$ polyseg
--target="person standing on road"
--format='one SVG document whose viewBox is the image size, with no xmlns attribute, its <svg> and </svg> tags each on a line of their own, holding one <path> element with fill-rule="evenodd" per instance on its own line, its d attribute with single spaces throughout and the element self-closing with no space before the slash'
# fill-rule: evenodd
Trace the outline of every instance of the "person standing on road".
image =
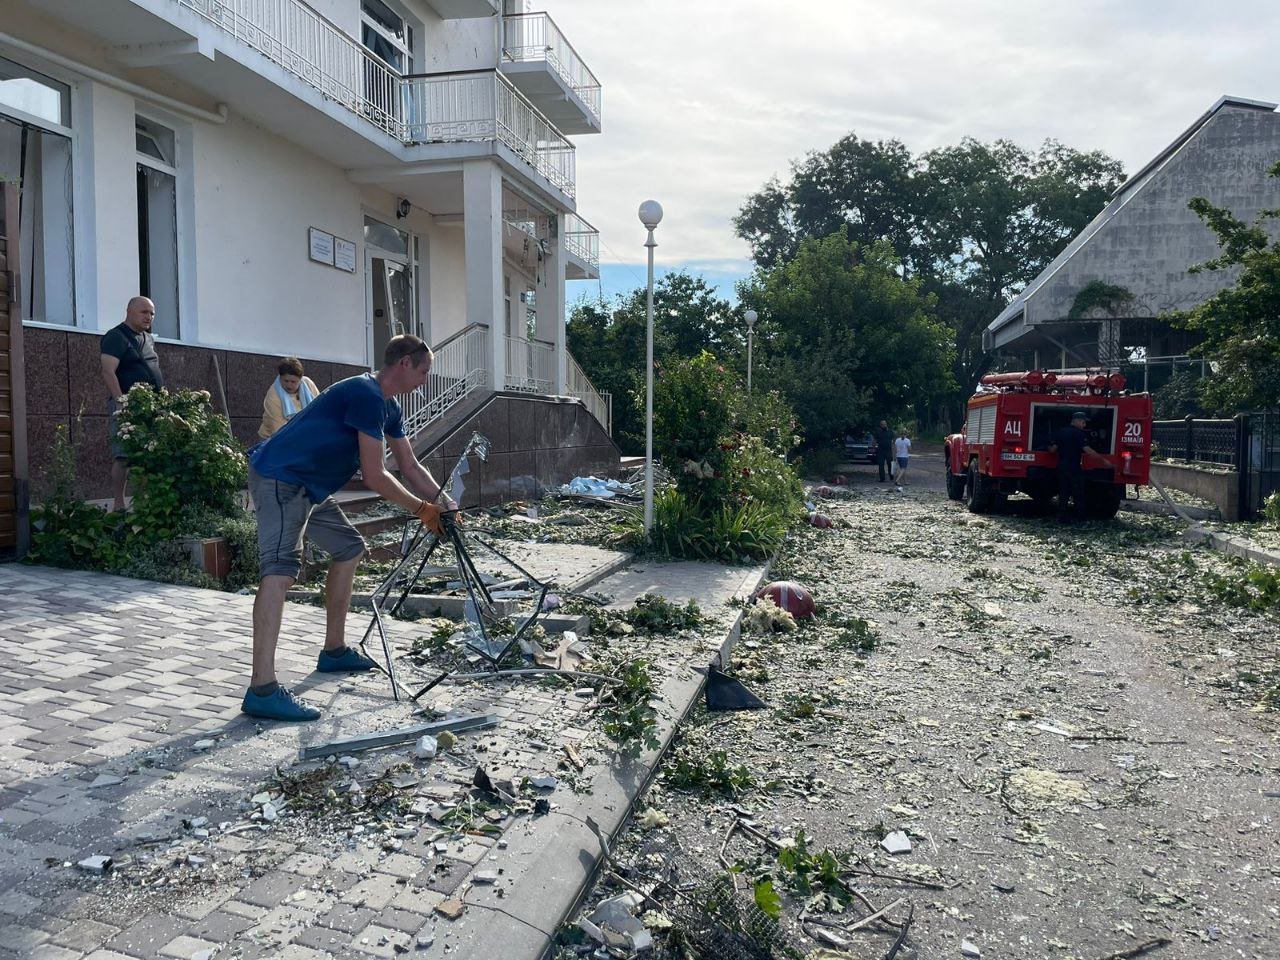
<svg viewBox="0 0 1280 960">
<path fill-rule="evenodd" d="M 876 452 L 876 459 L 879 475 L 879 482 L 885 482 L 887 467 L 891 473 L 892 454 L 894 437 L 885 420 L 882 420 L 873 435 Z"/>
<path fill-rule="evenodd" d="M 900 486 L 906 483 L 905 478 L 910 458 L 911 441 L 905 428 L 901 434 L 894 442 L 894 449 L 897 468 L 896 475 L 897 484 Z"/>
<path fill-rule="evenodd" d="M 117 415 L 121 402 L 132 387 L 140 383 L 159 391 L 164 384 L 151 330 L 155 316 L 155 304 L 147 297 L 137 296 L 129 300 L 124 321 L 104 334 L 100 343 L 100 371 L 108 394 L 108 422 L 110 451 L 112 455 L 111 482 L 115 511 L 124 511 L 128 464 L 120 439 Z"/>
<path fill-rule="evenodd" d="M 1075 411 L 1072 415 L 1070 424 L 1054 432 L 1048 451 L 1058 453 L 1058 476 L 1059 480 L 1058 515 L 1060 521 L 1081 520 L 1085 519 L 1084 504 L 1084 477 L 1082 459 L 1084 452 L 1094 456 L 1096 452 L 1089 445 L 1089 436 L 1084 428 L 1088 418 L 1084 411 Z M 1068 512 L 1068 498 L 1073 502 L 1074 512 Z"/>
<path fill-rule="evenodd" d="M 318 719 L 321 711 L 299 700 L 276 680 L 275 655 L 287 592 L 300 574 L 304 533 L 331 557 L 326 583 L 326 637 L 317 665 L 319 672 L 351 672 L 372 670 L 376 663 L 345 643 L 345 628 L 357 565 L 366 546 L 333 497 L 360 469 L 364 486 L 418 517 L 431 532 L 443 538 L 442 509 L 432 502 L 441 494 L 440 486 L 416 458 L 402 427 L 402 411 L 394 397 L 415 390 L 426 382 L 433 358 L 428 344 L 414 335 L 399 335 L 387 342 L 382 369 L 342 380 L 323 392 L 268 439 L 250 451 L 249 485 L 257 511 L 261 583 L 254 603 L 252 676 L 242 704 L 243 713 L 268 719 L 301 721 Z M 385 470 L 385 438 L 408 489 Z"/>
</svg>

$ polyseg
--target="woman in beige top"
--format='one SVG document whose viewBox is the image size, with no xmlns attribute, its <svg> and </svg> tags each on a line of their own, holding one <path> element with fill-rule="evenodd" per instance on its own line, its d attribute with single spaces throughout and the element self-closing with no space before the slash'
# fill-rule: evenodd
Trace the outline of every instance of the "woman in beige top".
<svg viewBox="0 0 1280 960">
<path fill-rule="evenodd" d="M 304 375 L 303 365 L 297 358 L 287 357 L 278 364 L 278 376 L 264 398 L 263 417 L 258 433 L 262 439 L 269 438 L 295 414 L 302 409 L 318 395 L 319 391 L 313 381 Z"/>
</svg>

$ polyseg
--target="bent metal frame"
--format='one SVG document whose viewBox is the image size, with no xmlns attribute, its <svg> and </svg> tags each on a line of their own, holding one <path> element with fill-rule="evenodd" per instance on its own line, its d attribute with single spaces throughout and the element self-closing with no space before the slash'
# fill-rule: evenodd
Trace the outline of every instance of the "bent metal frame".
<svg viewBox="0 0 1280 960">
<path fill-rule="evenodd" d="M 539 581 L 512 559 L 456 519 L 460 511 L 446 511 L 441 517 L 446 536 L 439 538 L 417 520 L 408 520 L 402 533 L 399 561 L 371 594 L 372 617 L 360 642 L 361 649 L 368 655 L 367 644 L 375 629 L 378 635 L 385 664 L 377 666 L 389 679 L 394 700 L 401 700 L 401 687 L 397 677 L 391 643 L 387 635 L 384 618 L 395 615 L 418 583 L 431 558 L 443 543 L 452 547 L 457 561 L 459 576 L 467 595 L 464 620 L 465 647 L 482 657 L 496 674 L 504 657 L 544 612 L 543 605 L 552 583 Z M 497 636 L 496 629 L 500 620 L 491 594 L 475 564 L 470 543 L 481 547 L 508 564 L 526 579 L 537 595 L 532 612 L 519 623 L 509 637 Z M 487 460 L 490 443 L 481 433 L 473 433 L 438 497 L 461 502 L 464 489 L 463 477 L 470 472 L 469 457 L 474 453 L 482 462 Z M 414 702 L 449 676 L 454 670 L 446 670 L 409 697 Z"/>
</svg>

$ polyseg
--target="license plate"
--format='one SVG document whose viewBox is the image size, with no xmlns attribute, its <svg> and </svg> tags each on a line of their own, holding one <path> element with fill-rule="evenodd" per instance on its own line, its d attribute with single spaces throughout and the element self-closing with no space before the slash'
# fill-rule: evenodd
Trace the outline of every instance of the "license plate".
<svg viewBox="0 0 1280 960">
<path fill-rule="evenodd" d="M 1031 462 L 1035 460 L 1035 453 L 1024 453 L 1002 452 L 1001 457 L 1002 460 L 1025 462 Z"/>
</svg>

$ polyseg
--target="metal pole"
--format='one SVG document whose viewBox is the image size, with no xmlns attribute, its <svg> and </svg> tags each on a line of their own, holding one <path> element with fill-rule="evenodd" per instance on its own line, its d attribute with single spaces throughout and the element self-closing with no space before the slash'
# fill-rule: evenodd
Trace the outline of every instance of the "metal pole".
<svg viewBox="0 0 1280 960">
<path fill-rule="evenodd" d="M 648 251 L 648 267 L 646 309 L 646 425 L 644 508 L 644 528 L 647 535 L 652 530 L 654 519 L 653 429 L 653 371 L 654 367 L 653 348 L 654 323 L 653 306 L 654 266 L 654 250 L 656 246 L 653 229 L 649 229 L 647 241 L 645 245 Z"/>
<path fill-rule="evenodd" d="M 747 385 L 749 399 L 752 391 L 752 357 L 753 331 L 751 325 L 748 328 L 748 355 L 747 378 Z"/>
</svg>

